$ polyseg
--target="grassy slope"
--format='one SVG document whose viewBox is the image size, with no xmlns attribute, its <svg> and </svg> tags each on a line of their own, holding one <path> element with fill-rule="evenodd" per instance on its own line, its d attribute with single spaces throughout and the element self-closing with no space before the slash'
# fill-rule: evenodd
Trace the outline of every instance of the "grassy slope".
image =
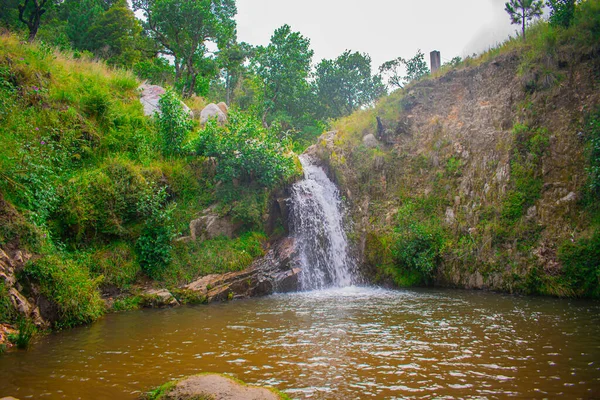
<svg viewBox="0 0 600 400">
<path fill-rule="evenodd" d="M 153 121 L 144 116 L 137 94 L 138 81 L 129 71 L 108 69 L 103 63 L 73 57 L 42 45 L 21 43 L 15 36 L 0 36 L 0 159 L 0 247 L 7 249 L 23 248 L 37 255 L 19 275 L 23 283 L 35 283 L 31 290 L 50 299 L 57 327 L 66 327 L 93 320 L 104 312 L 98 289 L 104 286 L 126 289 L 143 277 L 135 245 L 151 215 L 140 210 L 142 202 L 157 198 L 157 194 L 166 189 L 167 199 L 155 202 L 158 209 L 171 211 L 170 234 L 187 234 L 189 221 L 215 200 L 213 172 L 200 158 L 183 156 L 164 159 L 161 154 L 160 139 Z M 242 269 L 262 253 L 263 233 L 248 233 L 235 240 L 217 239 L 203 243 L 178 243 L 170 253 L 171 262 L 157 278 L 165 285 L 176 285 L 201 275 Z M 0 315 L 14 315 L 7 311 Z"/>
<path fill-rule="evenodd" d="M 335 137 L 321 142 L 321 152 L 332 167 L 338 181 L 350 198 L 357 228 L 354 237 L 362 251 L 367 271 L 374 279 L 402 286 L 431 283 L 464 287 L 484 287 L 506 291 L 568 296 L 600 296 L 600 220 L 598 210 L 598 191 L 590 191 L 589 167 L 599 162 L 591 157 L 591 140 L 600 134 L 597 122 L 600 118 L 598 89 L 600 85 L 600 1 L 590 0 L 580 6 L 574 26 L 567 30 L 539 23 L 530 30 L 527 43 L 515 38 L 476 59 L 468 59 L 456 68 L 446 68 L 381 100 L 374 109 L 360 111 L 337 122 Z M 367 149 L 361 138 L 370 133 L 383 136 L 387 144 Z M 561 201 L 572 192 L 576 194 L 576 201 Z M 376 116 L 382 120 L 383 128 L 378 131 Z"/>
</svg>

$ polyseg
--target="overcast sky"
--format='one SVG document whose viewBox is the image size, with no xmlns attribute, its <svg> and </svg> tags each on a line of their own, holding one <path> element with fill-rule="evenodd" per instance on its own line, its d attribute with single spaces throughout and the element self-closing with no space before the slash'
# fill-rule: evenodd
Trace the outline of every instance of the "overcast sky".
<svg viewBox="0 0 600 400">
<path fill-rule="evenodd" d="M 374 70 L 385 61 L 398 57 L 411 58 L 419 48 L 425 53 L 429 63 L 429 51 L 437 50 L 441 52 L 442 62 L 450 60 L 454 56 L 464 56 L 487 49 L 514 33 L 517 27 L 511 24 L 504 7 L 505 0 L 338 0 L 237 0 L 238 40 L 257 45 L 267 45 L 274 30 L 286 23 L 295 31 L 299 31 L 311 40 L 311 46 L 315 53 L 313 62 L 317 63 L 321 58 L 335 58 L 347 49 L 368 53 L 372 56 Z"/>
</svg>

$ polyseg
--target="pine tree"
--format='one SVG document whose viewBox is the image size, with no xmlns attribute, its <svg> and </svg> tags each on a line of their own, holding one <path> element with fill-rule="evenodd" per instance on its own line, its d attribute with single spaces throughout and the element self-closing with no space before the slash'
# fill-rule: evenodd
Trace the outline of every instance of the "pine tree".
<svg viewBox="0 0 600 400">
<path fill-rule="evenodd" d="M 518 24 L 522 26 L 522 37 L 525 41 L 525 32 L 527 21 L 531 21 L 533 18 L 540 17 L 543 13 L 543 0 L 511 0 L 505 4 L 505 10 L 510 15 L 512 24 Z"/>
</svg>

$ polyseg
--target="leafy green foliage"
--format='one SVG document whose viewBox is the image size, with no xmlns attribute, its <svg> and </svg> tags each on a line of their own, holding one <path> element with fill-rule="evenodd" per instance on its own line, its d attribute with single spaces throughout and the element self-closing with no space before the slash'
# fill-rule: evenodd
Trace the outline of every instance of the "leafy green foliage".
<svg viewBox="0 0 600 400">
<path fill-rule="evenodd" d="M 567 29 L 571 24 L 574 17 L 577 0 L 548 0 L 547 4 L 550 9 L 550 16 L 549 20 L 551 25 L 557 26 L 561 26 Z"/>
<path fill-rule="evenodd" d="M 141 270 L 138 262 L 130 245 L 124 242 L 117 242 L 106 247 L 93 252 L 90 256 L 89 263 L 90 273 L 96 276 L 103 276 L 102 285 L 111 285 L 121 289 L 126 288 L 130 285 L 135 282 Z"/>
<path fill-rule="evenodd" d="M 272 187 L 283 180 L 289 178 L 295 171 L 294 157 L 289 148 L 289 141 L 279 139 L 263 128 L 258 120 L 250 115 L 238 112 L 230 112 L 228 126 L 222 127 L 214 120 L 209 121 L 197 139 L 196 144 L 198 154 L 210 157 L 215 157 L 217 161 L 217 171 L 216 178 L 224 182 L 230 182 L 234 181 L 246 183 L 255 182 L 265 187 Z"/>
<path fill-rule="evenodd" d="M 136 242 L 136 249 L 138 256 L 139 263 L 145 273 L 152 279 L 160 279 L 163 273 L 168 266 L 172 258 L 171 250 L 172 246 L 171 242 L 174 236 L 174 228 L 172 222 L 171 215 L 174 209 L 167 204 L 167 193 L 165 188 L 161 188 L 156 192 L 147 194 L 141 198 L 138 204 L 138 208 L 141 214 L 145 216 L 145 224 L 140 236 Z"/>
<path fill-rule="evenodd" d="M 208 40 L 219 44 L 227 43 L 235 34 L 235 22 L 234 17 L 237 11 L 234 0 L 133 0 L 134 11 L 142 11 L 145 19 L 144 26 L 146 32 L 160 47 L 160 52 L 173 57 L 177 80 L 183 82 L 182 94 L 189 95 L 195 93 L 199 75 L 206 60 L 207 44 Z"/>
<path fill-rule="evenodd" d="M 62 256 L 58 254 L 43 257 L 27 264 L 22 272 L 26 278 L 36 283 L 42 295 L 56 308 L 57 316 L 55 323 L 56 328 L 67 328 L 94 321 L 104 313 L 104 305 L 98 293 L 98 286 L 100 279 L 91 279 L 86 268 L 79 265 L 77 261 L 67 256 Z"/>
<path fill-rule="evenodd" d="M 396 263 L 399 268 L 412 272 L 416 272 L 424 282 L 428 282 L 432 278 L 436 268 L 441 260 L 441 255 L 444 245 L 444 233 L 438 220 L 433 215 L 428 218 L 423 218 L 428 205 L 409 202 L 398 210 L 398 223 L 395 229 L 396 236 L 396 240 L 392 250 Z"/>
<path fill-rule="evenodd" d="M 192 123 L 185 111 L 182 104 L 173 91 L 167 90 L 165 94 L 160 97 L 159 104 L 160 112 L 156 116 L 159 131 L 163 141 L 163 156 L 169 156 L 175 155 L 181 152 L 184 139 L 192 128 Z"/>
<path fill-rule="evenodd" d="M 591 238 L 583 238 L 574 243 L 570 241 L 566 241 L 559 249 L 558 255 L 563 265 L 563 277 L 561 277 L 565 284 L 579 297 L 592 297 L 596 298 L 600 297 L 600 230 L 596 229 Z"/>
<path fill-rule="evenodd" d="M 275 30 L 270 43 L 267 47 L 260 47 L 256 50 L 257 54 L 253 61 L 256 73 L 262 80 L 263 117 L 262 121 L 265 126 L 276 118 L 277 114 L 284 114 L 292 118 L 300 118 L 306 106 L 305 102 L 311 93 L 307 80 L 310 74 L 311 62 L 314 52 L 310 48 L 310 40 L 297 32 L 293 32 L 288 24 Z"/>
<path fill-rule="evenodd" d="M 350 114 L 362 106 L 373 104 L 375 100 L 386 93 L 385 87 L 381 81 L 381 77 L 371 75 L 371 59 L 368 54 L 362 54 L 358 52 L 353 53 L 348 50 L 334 60 L 323 60 L 317 65 L 315 74 L 318 100 L 320 107 L 319 114 L 321 118 L 337 118 Z"/>
</svg>

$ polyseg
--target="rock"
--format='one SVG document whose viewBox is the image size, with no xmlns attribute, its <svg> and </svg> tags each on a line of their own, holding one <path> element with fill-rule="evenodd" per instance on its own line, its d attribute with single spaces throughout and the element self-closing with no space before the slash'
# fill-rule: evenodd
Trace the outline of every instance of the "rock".
<svg viewBox="0 0 600 400">
<path fill-rule="evenodd" d="M 451 224 L 455 222 L 455 214 L 453 209 L 449 207 L 446 209 L 445 216 L 445 221 L 447 224 Z"/>
<path fill-rule="evenodd" d="M 137 89 L 141 91 L 140 102 L 142 103 L 144 110 L 144 114 L 147 116 L 153 116 L 156 112 L 160 113 L 160 109 L 158 103 L 162 95 L 166 93 L 166 91 L 162 86 L 154 85 L 143 84 Z M 181 102 L 183 108 L 190 118 L 193 118 L 193 113 L 189 107 L 185 103 Z"/>
<path fill-rule="evenodd" d="M 143 299 L 142 305 L 145 307 L 154 308 L 175 307 L 180 305 L 173 295 L 166 289 L 150 289 L 145 291 L 142 295 Z"/>
<path fill-rule="evenodd" d="M 379 141 L 377 140 L 373 134 L 369 134 L 363 137 L 363 144 L 368 148 L 375 148 L 379 145 Z"/>
<path fill-rule="evenodd" d="M 159 388 L 158 392 L 162 393 L 158 399 L 165 400 L 189 400 L 203 398 L 218 400 L 232 399 L 241 400 L 277 400 L 286 398 L 276 390 L 247 385 L 242 382 L 220 374 L 202 374 L 188 377 L 177 381 L 174 385 L 170 382 Z"/>
<path fill-rule="evenodd" d="M 210 118 L 216 118 L 219 124 L 224 125 L 227 121 L 227 116 L 225 112 L 217 105 L 212 103 L 206 106 L 200 113 L 200 121 L 201 125 L 205 125 Z"/>
<path fill-rule="evenodd" d="M 535 205 L 530 207 L 529 207 L 526 212 L 526 219 L 530 220 L 536 217 L 537 213 L 537 209 Z"/>
<path fill-rule="evenodd" d="M 215 211 L 215 207 L 213 206 L 203 211 L 203 215 L 201 217 L 190 222 L 190 232 L 191 240 L 198 240 L 202 241 L 221 236 L 232 238 L 241 225 L 240 223 L 235 223 L 228 217 L 220 217 Z"/>
<path fill-rule="evenodd" d="M 217 107 L 226 115 L 228 115 L 228 107 L 226 103 L 222 102 L 221 102 L 217 104 Z"/>
<path fill-rule="evenodd" d="M 576 193 L 572 192 L 570 192 L 565 196 L 561 198 L 561 199 L 556 202 L 557 205 L 573 202 L 577 200 L 577 196 Z"/>
<path fill-rule="evenodd" d="M 205 276 L 183 287 L 183 289 L 193 291 L 207 297 L 207 302 L 223 301 L 235 298 L 257 297 L 271 294 L 275 292 L 287 292 L 299 290 L 299 278 L 301 271 L 299 259 L 294 238 L 284 238 L 274 245 L 265 256 L 257 260 L 248 268 L 242 271 L 223 274 L 216 274 Z"/>
</svg>

